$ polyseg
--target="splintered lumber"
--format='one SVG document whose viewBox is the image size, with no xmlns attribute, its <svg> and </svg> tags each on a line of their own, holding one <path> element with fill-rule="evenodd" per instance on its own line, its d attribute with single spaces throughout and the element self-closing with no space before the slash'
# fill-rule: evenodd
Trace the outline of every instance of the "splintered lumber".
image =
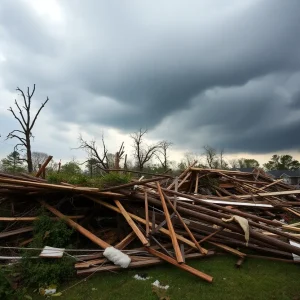
<svg viewBox="0 0 300 300">
<path fill-rule="evenodd" d="M 171 202 L 169 198 L 166 196 L 165 198 L 167 199 L 168 203 L 176 214 L 179 220 L 187 232 L 191 239 L 193 241 L 200 252 L 200 253 L 205 254 L 207 253 L 207 250 L 204 250 L 199 244 L 192 233 L 179 213 Z"/>
<path fill-rule="evenodd" d="M 116 243 L 115 248 L 121 250 L 123 249 L 133 241 L 136 237 L 136 235 L 134 231 L 133 231 L 130 233 L 123 239 L 117 244 Z"/>
<path fill-rule="evenodd" d="M 43 207 L 44 206 L 46 208 L 55 215 L 66 222 L 68 225 L 75 229 L 79 232 L 85 236 L 93 242 L 99 246 L 104 249 L 111 246 L 111 245 L 107 243 L 86 229 L 74 221 L 68 218 L 63 214 L 53 207 L 43 201 L 39 201 Z"/>
<path fill-rule="evenodd" d="M 276 180 L 273 182 L 263 187 L 258 189 L 258 191 L 260 191 L 264 190 L 269 187 L 274 185 L 282 181 L 284 179 L 280 179 Z"/>
<path fill-rule="evenodd" d="M 39 177 L 45 170 L 45 169 L 53 157 L 54 156 L 48 156 L 48 157 L 44 163 L 42 165 L 38 171 L 36 175 L 36 177 Z"/>
<path fill-rule="evenodd" d="M 107 265 L 103 266 L 96 266 L 92 268 L 88 268 L 80 270 L 77 271 L 77 275 L 84 275 L 97 272 L 109 271 L 113 271 L 122 270 L 122 268 L 116 265 Z M 149 266 L 161 264 L 165 261 L 161 259 L 156 257 L 148 257 L 147 260 L 139 261 L 133 261 L 129 264 L 128 268 L 141 268 Z M 186 256 L 187 259 L 198 258 L 204 257 L 202 254 L 198 253 L 194 253 Z M 209 252 L 205 257 L 214 255 L 214 251 L 209 251 Z"/>
<path fill-rule="evenodd" d="M 146 226 L 146 237 L 150 236 L 149 235 L 149 214 L 148 199 L 148 195 L 146 190 L 145 192 L 145 210 Z"/>
<path fill-rule="evenodd" d="M 102 189 L 100 190 L 103 192 L 107 191 L 118 190 L 124 188 L 131 187 L 137 185 L 144 185 L 145 183 L 149 183 L 163 180 L 163 178 L 159 177 L 157 178 L 152 178 L 139 181 L 136 181 L 129 183 L 121 185 L 108 188 Z"/>
<path fill-rule="evenodd" d="M 209 223 L 219 225 L 217 226 L 228 228 L 234 232 L 243 233 L 243 230 L 239 226 L 223 222 L 220 218 L 228 217 L 228 215 L 217 212 L 212 210 L 206 209 L 207 213 L 206 214 L 195 211 L 198 206 L 191 205 L 192 209 L 187 209 L 180 206 L 177 209 L 179 212 Z M 254 230 L 250 230 L 250 238 L 252 237 L 258 240 L 274 246 L 281 250 L 286 251 L 300 255 L 300 248 L 291 245 L 280 240 L 266 236 Z M 298 242 L 300 239 L 285 232 L 277 230 L 270 226 L 266 226 L 262 224 L 256 223 L 250 220 L 248 220 L 250 226 L 258 227 L 270 232 L 274 233 L 292 240 Z M 161 202 L 157 200 L 152 197 L 148 197 L 148 200 L 152 203 L 157 205 L 161 205 Z M 238 215 L 239 211 L 229 210 L 232 211 L 232 215 Z M 170 193 L 174 193 L 174 191 L 170 191 L 166 189 L 162 189 Z M 222 207 L 214 204 L 212 205 L 215 206 L 222 210 Z M 190 197 L 196 199 L 201 202 L 201 200 L 194 197 Z M 213 215 L 218 215 L 218 218 L 211 216 Z M 198 207 L 198 209 L 202 209 L 202 207 Z M 185 206 L 190 206 L 186 203 Z M 139 195 L 134 195 L 137 197 Z"/>
<path fill-rule="evenodd" d="M 0 221 L 7 222 L 12 222 L 23 221 L 25 222 L 34 221 L 40 218 L 38 217 L 0 217 Z M 66 216 L 66 218 L 75 219 L 80 219 L 84 217 L 84 215 L 79 215 L 77 216 Z M 55 219 L 57 218 L 52 218 Z"/>
<path fill-rule="evenodd" d="M 167 262 L 176 266 L 179 267 L 179 268 L 189 272 L 194 275 L 211 283 L 213 281 L 213 277 L 210 276 L 202 272 L 187 265 L 183 263 L 179 264 L 176 260 L 160 252 L 149 247 L 146 247 L 146 250 L 153 255 L 163 260 L 167 261 Z"/>
<path fill-rule="evenodd" d="M 15 184 L 17 184 L 23 186 L 27 186 L 45 188 L 55 190 L 59 190 L 75 192 L 88 193 L 101 195 L 105 196 L 116 197 L 124 197 L 122 194 L 110 192 L 103 192 L 96 188 L 68 186 L 53 184 L 38 182 L 29 181 L 12 179 L 2 178 L 0 176 L 0 182 Z"/>
<path fill-rule="evenodd" d="M 86 195 L 85 197 L 114 211 L 121 214 L 120 210 L 116 207 L 104 201 L 97 199 L 93 197 L 89 196 Z M 180 235 L 176 234 L 176 238 L 181 241 L 193 248 L 197 249 L 196 245 L 192 242 L 184 237 Z M 131 218 L 145 225 L 146 224 L 146 220 L 142 218 L 131 213 L 128 214 L 132 217 Z M 169 230 L 164 228 L 160 228 L 159 231 L 168 236 L 171 237 L 171 234 Z M 149 222 L 149 226 L 153 228 L 156 225 Z"/>
<path fill-rule="evenodd" d="M 162 193 L 161 188 L 158 182 L 157 183 L 157 187 L 158 191 L 161 201 L 165 216 L 167 223 L 167 225 L 171 235 L 171 238 L 175 253 L 176 257 L 178 263 L 183 263 L 184 261 L 176 236 L 170 217 L 169 213 L 164 197 Z"/>
<path fill-rule="evenodd" d="M 224 228 L 222 227 L 220 228 L 214 232 L 203 238 L 197 242 L 198 244 L 199 245 L 205 241 L 209 240 L 212 237 L 223 230 Z M 187 249 L 186 254 L 187 254 L 191 252 L 192 250 L 193 252 L 193 248 L 192 248 L 188 250 Z"/>
<path fill-rule="evenodd" d="M 4 238 L 15 235 L 28 232 L 33 231 L 33 227 L 31 226 L 27 226 L 29 227 L 25 227 L 9 231 L 3 232 L 0 233 L 0 238 Z"/>
<path fill-rule="evenodd" d="M 174 190 L 169 190 L 165 188 L 161 188 L 164 192 L 178 196 L 187 198 L 192 200 L 196 203 L 197 203 L 208 206 L 211 208 L 213 208 L 208 211 L 213 211 L 212 209 L 215 209 L 215 211 L 223 211 L 228 213 L 231 215 L 237 215 L 254 220 L 266 223 L 275 226 L 282 226 L 282 223 L 278 221 L 273 221 L 259 217 L 253 214 L 247 213 L 239 210 L 235 210 L 215 204 L 214 203 L 206 202 L 199 198 L 191 195 L 173 191 Z M 151 185 L 147 185 L 147 186 L 152 187 Z"/>
<path fill-rule="evenodd" d="M 184 172 L 167 187 L 167 189 L 172 189 L 175 185 L 177 179 L 178 182 L 178 179 L 181 179 L 187 175 L 187 173 L 189 173 L 192 168 L 197 162 L 198 161 L 194 161 Z"/>
<path fill-rule="evenodd" d="M 121 213 L 124 217 L 129 225 L 133 230 L 139 239 L 142 243 L 144 245 L 149 245 L 149 243 L 145 236 L 143 234 L 134 222 L 128 213 L 120 202 L 121 201 L 115 200 L 114 201 L 115 203 L 119 209 Z"/>
<path fill-rule="evenodd" d="M 252 198 L 253 196 L 258 197 L 276 196 L 287 195 L 300 194 L 300 190 L 289 190 L 287 191 L 273 192 L 257 193 L 253 195 L 238 195 L 237 197 L 245 199 Z"/>
</svg>

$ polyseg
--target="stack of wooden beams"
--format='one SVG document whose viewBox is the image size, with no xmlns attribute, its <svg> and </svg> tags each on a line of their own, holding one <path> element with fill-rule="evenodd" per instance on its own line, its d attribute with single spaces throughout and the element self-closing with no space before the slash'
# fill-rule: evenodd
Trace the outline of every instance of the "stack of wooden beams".
<svg viewBox="0 0 300 300">
<path fill-rule="evenodd" d="M 113 246 L 131 257 L 129 268 L 144 267 L 167 262 L 212 283 L 213 277 L 193 268 L 186 263 L 187 259 L 206 258 L 220 252 L 225 252 L 238 257 L 237 265 L 241 265 L 245 258 L 254 257 L 298 263 L 300 255 L 300 210 L 300 190 L 270 177 L 261 170 L 257 169 L 250 173 L 235 171 L 196 168 L 191 166 L 179 176 L 173 179 L 158 176 L 140 181 L 134 180 L 127 184 L 103 189 L 70 185 L 65 183 L 57 184 L 49 184 L 46 180 L 24 174 L 16 176 L 0 173 L 0 222 L 2 230 L 0 234 L 1 244 L 11 247 L 29 247 L 32 240 L 32 222 L 38 217 L 37 212 L 40 207 L 44 207 L 57 219 L 62 219 L 96 246 L 94 254 L 82 257 L 75 265 L 78 275 L 111 270 L 120 270 L 120 267 L 111 263 L 98 250 Z M 248 227 L 249 241 L 245 239 L 245 229 L 237 222 L 228 222 L 233 216 L 246 222 Z M 8 256 L 0 255 L 0 259 Z M 113 221 L 107 222 L 108 217 Z M 10 216 L 6 216 L 9 209 Z"/>
</svg>

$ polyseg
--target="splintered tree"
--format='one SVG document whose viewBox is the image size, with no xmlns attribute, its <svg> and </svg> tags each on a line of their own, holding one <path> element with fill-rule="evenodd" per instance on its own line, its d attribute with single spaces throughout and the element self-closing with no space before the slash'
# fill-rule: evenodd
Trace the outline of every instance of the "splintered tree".
<svg viewBox="0 0 300 300">
<path fill-rule="evenodd" d="M 134 156 L 137 162 L 138 169 L 141 171 L 143 170 L 146 163 L 151 160 L 152 157 L 157 153 L 161 146 L 161 142 L 154 144 L 150 145 L 146 145 L 143 140 L 144 136 L 147 132 L 147 130 L 139 129 L 139 131 L 132 134 L 129 136 L 133 139 Z"/>
<path fill-rule="evenodd" d="M 80 134 L 79 139 L 79 146 L 75 149 L 81 149 L 85 150 L 88 154 L 88 159 L 86 162 L 88 166 L 91 176 L 94 172 L 92 171 L 97 168 L 102 170 L 108 174 L 110 168 L 115 164 L 115 168 L 119 169 L 119 165 L 120 161 L 123 157 L 124 153 L 124 144 L 122 143 L 120 148 L 118 152 L 114 156 L 114 154 L 109 153 L 107 148 L 103 136 L 102 139 L 102 153 L 99 152 L 97 145 L 95 140 L 89 141 L 84 140 Z"/>
<path fill-rule="evenodd" d="M 23 102 L 20 106 L 16 99 L 15 102 L 17 113 L 16 113 L 11 106 L 8 110 L 13 114 L 15 119 L 19 122 L 20 129 L 16 129 L 12 131 L 7 135 L 7 139 L 17 139 L 19 143 L 15 145 L 15 151 L 19 150 L 26 150 L 26 156 L 23 160 L 27 162 L 28 170 L 29 174 L 33 171 L 33 167 L 31 149 L 31 138 L 33 137 L 32 132 L 33 128 L 40 113 L 43 108 L 49 100 L 48 96 L 32 118 L 32 98 L 34 94 L 35 90 L 35 83 L 31 92 L 28 86 L 26 95 L 19 87 L 17 91 L 21 93 L 22 98 Z"/>
</svg>

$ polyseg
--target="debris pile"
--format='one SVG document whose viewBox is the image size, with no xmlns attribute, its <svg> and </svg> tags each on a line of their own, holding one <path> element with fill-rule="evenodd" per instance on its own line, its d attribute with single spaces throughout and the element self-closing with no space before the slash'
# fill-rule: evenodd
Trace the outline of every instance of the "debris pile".
<svg viewBox="0 0 300 300">
<path fill-rule="evenodd" d="M 79 276 L 96 272 L 121 270 L 125 268 L 136 268 L 150 266 L 166 262 L 209 282 L 213 281 L 213 274 L 206 274 L 188 265 L 187 259 L 198 258 L 204 259 L 222 252 L 237 256 L 236 266 L 240 266 L 246 258 L 260 257 L 267 259 L 296 263 L 300 261 L 300 199 L 300 190 L 270 177 L 260 169 L 256 169 L 251 173 L 236 171 L 196 168 L 192 165 L 177 177 L 156 176 L 147 179 L 133 180 L 129 183 L 104 189 L 71 185 L 66 183 L 50 184 L 44 179 L 24 174 L 18 176 L 0 173 L 0 219 L 1 229 L 0 233 L 1 245 L 0 260 L 16 260 L 20 258 L 20 251 L 29 246 L 32 239 L 32 222 L 37 218 L 39 209 L 43 207 L 57 219 L 61 219 L 78 232 L 78 249 L 73 249 L 73 255 L 77 260 L 75 267 Z M 53 248 L 59 258 L 66 249 Z M 50 246 L 46 250 L 51 252 Z"/>
</svg>

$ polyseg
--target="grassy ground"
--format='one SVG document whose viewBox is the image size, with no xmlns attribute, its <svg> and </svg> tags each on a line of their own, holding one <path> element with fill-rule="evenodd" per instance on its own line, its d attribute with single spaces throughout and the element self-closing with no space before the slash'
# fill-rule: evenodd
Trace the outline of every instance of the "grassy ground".
<svg viewBox="0 0 300 300">
<path fill-rule="evenodd" d="M 257 300 L 278 299 L 283 300 L 287 299 L 300 300 L 300 265 L 296 265 L 278 262 L 274 262 L 256 259 L 250 259 L 244 262 L 240 269 L 235 268 L 234 264 L 238 260 L 234 257 L 226 256 L 220 256 L 202 260 L 189 261 L 190 265 L 214 277 L 214 281 L 211 285 L 196 277 L 169 265 L 163 265 L 156 267 L 124 271 L 117 274 L 113 273 L 98 273 L 76 286 L 69 289 L 58 299 L 77 300 L 112 299 L 116 300 L 120 299 L 141 300 L 160 299 L 153 293 L 151 283 L 157 279 L 164 285 L 170 286 L 166 293 L 172 300 L 197 299 L 206 299 L 204 300 L 216 299 L 220 300 L 225 299 L 235 300 L 242 299 L 253 299 Z M 137 281 L 132 277 L 138 273 L 145 273 L 152 278 L 145 281 Z M 78 281 L 77 280 L 65 286 L 58 287 L 60 292 Z M 43 299 L 43 297 L 32 294 L 33 299 Z"/>
</svg>

